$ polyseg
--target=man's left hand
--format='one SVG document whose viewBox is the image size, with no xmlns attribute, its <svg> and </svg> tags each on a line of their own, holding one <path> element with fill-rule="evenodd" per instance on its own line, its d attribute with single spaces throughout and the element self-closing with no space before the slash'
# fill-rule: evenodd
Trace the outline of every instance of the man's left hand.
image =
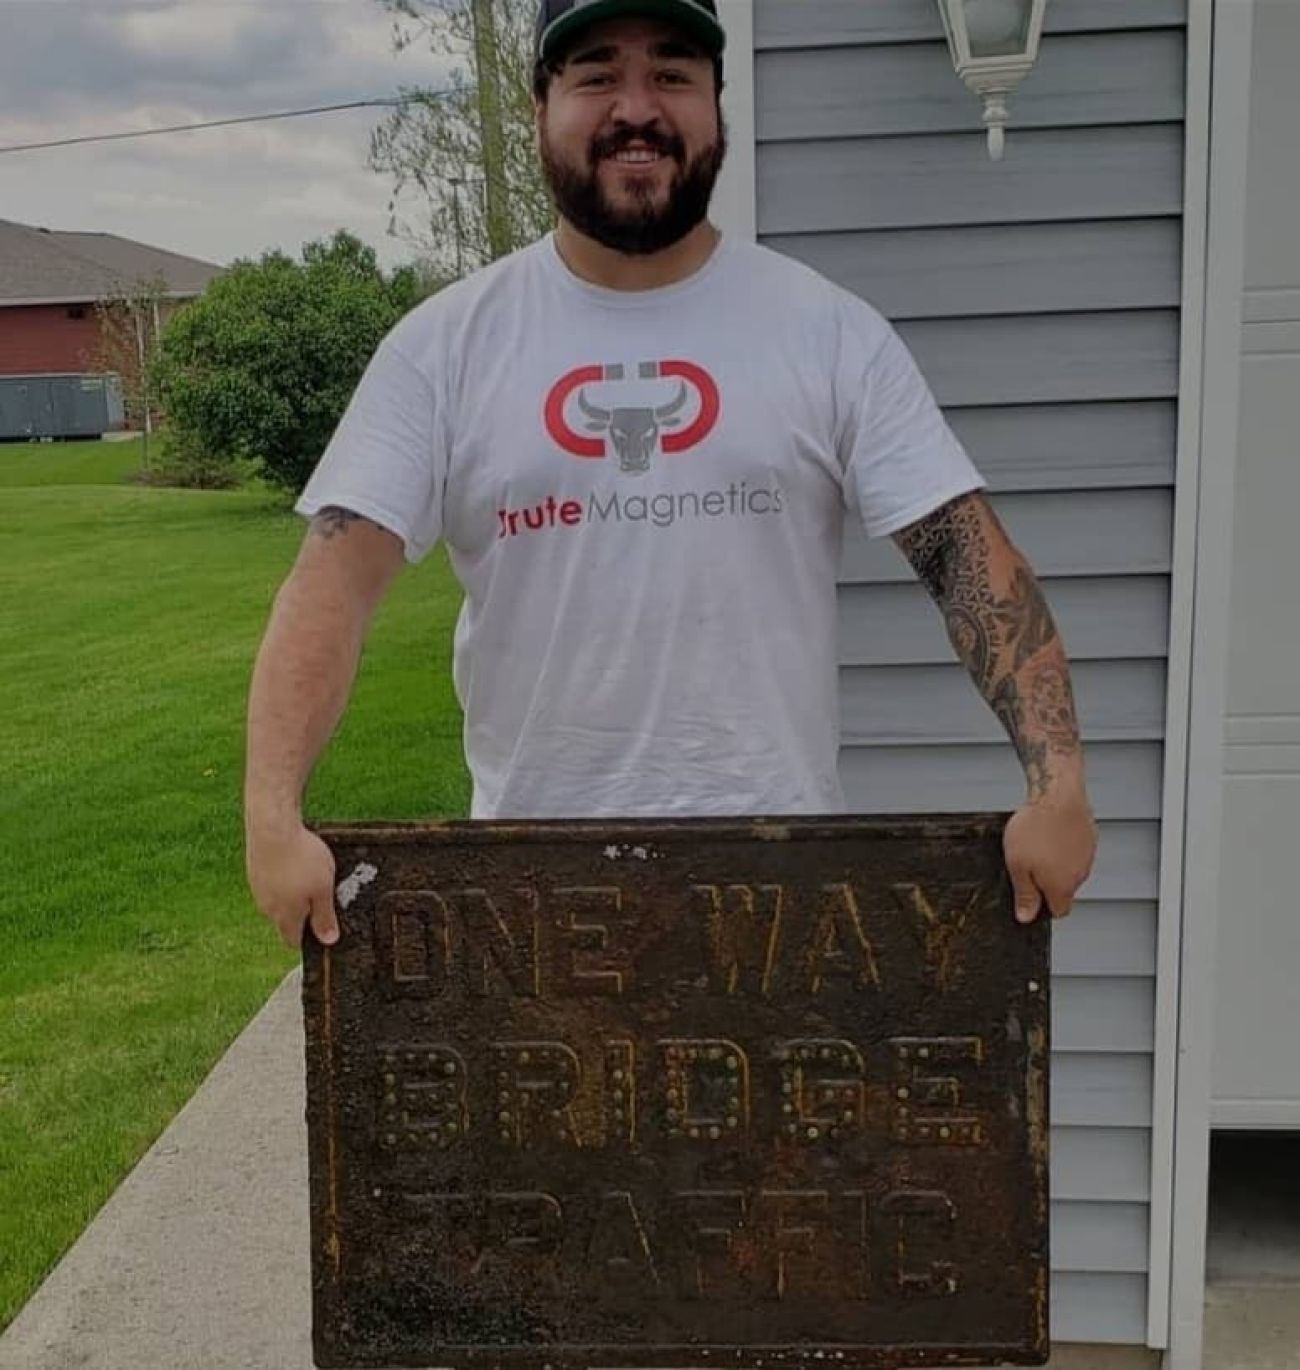
<svg viewBox="0 0 1300 1370">
<path fill-rule="evenodd" d="M 1096 826 L 1086 794 L 1079 788 L 1060 793 L 1051 791 L 1019 808 L 1008 823 L 1004 833 L 1004 852 L 1015 895 L 1015 915 L 1018 922 L 1032 923 L 1045 904 L 1053 917 L 1064 917 L 1070 912 L 1075 893 L 1090 875 L 1097 844 Z"/>
</svg>

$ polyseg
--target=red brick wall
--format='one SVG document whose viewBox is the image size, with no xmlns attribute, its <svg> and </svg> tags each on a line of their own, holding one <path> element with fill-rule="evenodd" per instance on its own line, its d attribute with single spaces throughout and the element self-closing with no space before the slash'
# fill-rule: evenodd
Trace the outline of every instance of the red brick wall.
<svg viewBox="0 0 1300 1370">
<path fill-rule="evenodd" d="M 98 343 L 98 319 L 94 305 L 89 303 L 83 306 L 46 305 L 0 307 L 0 375 L 64 373 L 76 373 L 94 369 L 93 359 Z M 69 318 L 69 308 L 85 310 L 81 319 Z"/>
</svg>

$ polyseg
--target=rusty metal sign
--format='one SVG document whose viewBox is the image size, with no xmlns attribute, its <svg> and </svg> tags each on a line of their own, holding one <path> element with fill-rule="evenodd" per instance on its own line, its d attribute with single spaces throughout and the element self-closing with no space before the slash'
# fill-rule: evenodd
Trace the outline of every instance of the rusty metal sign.
<svg viewBox="0 0 1300 1370">
<path fill-rule="evenodd" d="M 338 862 L 341 943 L 304 949 L 315 1353 L 318 1366 L 584 1367 L 880 1367 L 1044 1362 L 1048 1352 L 1047 1094 L 1049 926 L 1014 924 L 997 817 L 951 819 L 522 823 L 324 829 Z"/>
</svg>

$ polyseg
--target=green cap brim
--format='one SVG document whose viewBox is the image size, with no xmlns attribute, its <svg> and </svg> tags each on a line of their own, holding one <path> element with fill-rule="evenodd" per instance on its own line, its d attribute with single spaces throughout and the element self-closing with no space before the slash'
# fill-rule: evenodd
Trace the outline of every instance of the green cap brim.
<svg viewBox="0 0 1300 1370">
<path fill-rule="evenodd" d="M 567 12 L 557 19 L 543 31 L 539 44 L 539 57 L 544 62 L 550 61 L 575 33 L 595 23 L 610 19 L 629 17 L 648 17 L 660 19 L 677 27 L 695 39 L 709 56 L 717 56 L 724 51 L 726 35 L 721 23 L 707 12 L 680 0 L 595 0 Z"/>
</svg>

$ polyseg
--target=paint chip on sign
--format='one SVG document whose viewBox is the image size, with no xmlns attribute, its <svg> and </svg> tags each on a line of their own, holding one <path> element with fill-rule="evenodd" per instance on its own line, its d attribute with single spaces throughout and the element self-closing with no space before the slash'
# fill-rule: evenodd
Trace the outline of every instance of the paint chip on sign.
<svg viewBox="0 0 1300 1370">
<path fill-rule="evenodd" d="M 658 853 L 641 845 L 621 844 L 609 844 L 603 848 L 603 855 L 610 860 L 616 860 L 622 857 L 629 856 L 641 861 L 647 861 L 653 856 L 657 857 Z"/>
<path fill-rule="evenodd" d="M 378 868 L 368 863 L 360 863 L 354 871 L 336 886 L 336 900 L 340 908 L 347 909 L 360 893 L 362 887 L 372 882 L 378 875 Z"/>
</svg>

